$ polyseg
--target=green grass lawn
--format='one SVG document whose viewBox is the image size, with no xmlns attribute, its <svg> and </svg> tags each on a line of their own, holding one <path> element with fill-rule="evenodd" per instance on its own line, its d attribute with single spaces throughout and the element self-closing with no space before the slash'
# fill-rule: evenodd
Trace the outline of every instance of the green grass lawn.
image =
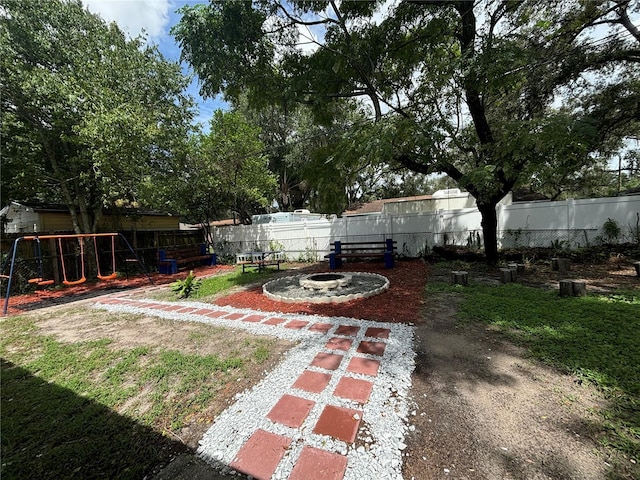
<svg viewBox="0 0 640 480">
<path fill-rule="evenodd" d="M 247 269 L 243 274 L 242 267 L 236 267 L 232 272 L 201 279 L 195 278 L 200 284 L 199 288 L 187 298 L 204 302 L 215 295 L 235 287 L 264 282 L 279 271 L 273 268 L 268 268 L 260 272 L 255 269 Z M 169 291 L 165 291 L 151 296 L 151 298 L 158 300 L 170 301 L 175 300 L 186 300 L 183 298 L 178 298 L 178 295 Z M 281 265 L 281 271 L 287 269 Z"/>
<path fill-rule="evenodd" d="M 69 342 L 44 334 L 39 328 L 37 319 L 26 316 L 4 318 L 0 324 L 2 331 L 0 350 L 2 358 L 1 386 L 2 436 L 2 463 L 0 475 L 3 479 L 37 478 L 42 479 L 99 478 L 142 479 L 156 466 L 168 462 L 174 453 L 188 450 L 179 437 L 182 428 L 191 421 L 211 422 L 205 413 L 216 397 L 229 386 L 233 388 L 248 375 L 256 375 L 273 353 L 272 339 L 248 336 L 241 339 L 218 327 L 199 325 L 190 335 L 190 343 L 202 345 L 212 336 L 225 335 L 226 354 L 201 354 L 154 345 L 138 345 L 145 337 L 145 323 L 141 323 L 137 345 L 115 344 L 111 338 Z M 89 311 L 85 310 L 74 315 L 95 316 L 97 322 L 127 322 L 134 325 L 142 316 Z M 74 317 L 70 314 L 64 317 L 72 322 Z"/>
<path fill-rule="evenodd" d="M 241 267 L 236 267 L 232 273 L 210 277 L 202 280 L 202 284 L 196 294 L 193 298 L 200 299 L 211 296 L 237 286 L 241 286 L 253 283 L 265 281 L 274 274 L 278 270 L 271 269 L 267 269 L 260 272 L 253 270 L 243 273 Z"/>
<path fill-rule="evenodd" d="M 459 308 L 459 318 L 468 321 L 480 321 L 497 327 L 512 339 L 527 347 L 534 357 L 593 384 L 602 391 L 610 402 L 610 407 L 602 413 L 607 434 L 602 442 L 637 459 L 640 452 L 640 291 L 620 291 L 613 295 L 590 294 L 586 297 L 560 298 L 557 292 L 513 284 L 494 286 L 473 284 L 468 287 L 451 286 L 443 283 L 433 283 L 426 288 L 433 294 L 440 292 L 459 292 L 463 298 Z"/>
</svg>

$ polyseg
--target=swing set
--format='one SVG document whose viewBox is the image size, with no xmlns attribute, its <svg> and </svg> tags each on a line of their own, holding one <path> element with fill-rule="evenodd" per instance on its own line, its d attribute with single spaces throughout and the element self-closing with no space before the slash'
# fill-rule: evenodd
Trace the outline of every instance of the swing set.
<svg viewBox="0 0 640 480">
<path fill-rule="evenodd" d="M 39 286 L 47 286 L 55 283 L 54 279 L 45 279 L 42 254 L 41 241 L 46 239 L 57 240 L 57 244 L 62 272 L 62 283 L 69 286 L 78 285 L 86 282 L 84 239 L 91 238 L 93 242 L 97 272 L 97 278 L 102 281 L 114 280 L 117 276 L 115 242 L 116 238 L 120 237 L 137 262 L 142 268 L 150 283 L 154 284 L 143 263 L 122 233 L 97 233 L 95 234 L 76 234 L 54 235 L 26 236 L 17 238 L 13 243 L 0 272 L 3 272 L 10 258 L 11 264 L 9 275 L 0 275 L 0 277 L 8 279 L 7 291 L 3 311 L 4 316 L 7 312 L 11 288 L 14 277 L 18 245 L 20 241 L 33 241 L 37 270 L 37 276 L 28 280 L 28 284 L 35 284 Z M 79 256 L 81 273 L 79 279 L 69 280 L 62 240 L 77 239 L 79 244 Z M 111 255 L 111 273 L 104 275 L 100 265 L 100 258 L 97 237 L 110 237 L 111 243 L 110 251 Z"/>
</svg>

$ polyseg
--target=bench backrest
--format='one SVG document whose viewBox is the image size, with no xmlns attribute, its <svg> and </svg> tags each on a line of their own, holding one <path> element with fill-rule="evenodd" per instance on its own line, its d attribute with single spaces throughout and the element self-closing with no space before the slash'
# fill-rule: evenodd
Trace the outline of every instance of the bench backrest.
<svg viewBox="0 0 640 480">
<path fill-rule="evenodd" d="M 392 252 L 396 250 L 397 241 L 391 239 L 387 239 L 383 241 L 343 242 L 338 240 L 333 243 L 331 250 L 336 253 L 343 253 L 343 251 L 356 251 L 361 250 L 385 252 Z"/>
<path fill-rule="evenodd" d="M 162 261 L 168 258 L 172 258 L 176 259 L 181 258 L 187 258 L 200 255 L 206 255 L 206 244 L 200 244 L 198 245 L 194 245 L 175 247 L 171 247 L 158 250 L 158 259 Z"/>
</svg>

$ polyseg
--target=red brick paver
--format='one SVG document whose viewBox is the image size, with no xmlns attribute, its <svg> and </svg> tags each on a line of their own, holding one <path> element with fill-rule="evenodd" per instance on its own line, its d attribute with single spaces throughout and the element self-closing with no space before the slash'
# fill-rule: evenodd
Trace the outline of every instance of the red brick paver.
<svg viewBox="0 0 640 480">
<path fill-rule="evenodd" d="M 176 309 L 176 313 L 189 313 L 193 312 L 198 309 L 191 307 L 184 307 L 177 310 Z"/>
<path fill-rule="evenodd" d="M 348 339 L 337 337 L 333 337 L 327 342 L 326 347 L 327 349 L 341 350 L 345 351 L 349 350 L 353 342 L 353 339 Z"/>
<path fill-rule="evenodd" d="M 335 334 L 349 336 L 356 336 L 358 332 L 360 329 L 360 327 L 356 326 L 341 325 L 336 329 Z"/>
<path fill-rule="evenodd" d="M 324 390 L 331 379 L 331 374 L 316 372 L 308 370 L 305 370 L 292 386 L 295 388 L 314 393 L 319 393 Z"/>
<path fill-rule="evenodd" d="M 334 395 L 343 398 L 353 400 L 361 404 L 363 404 L 367 402 L 372 391 L 373 383 L 363 380 L 347 377 L 342 377 L 338 383 L 334 391 Z"/>
<path fill-rule="evenodd" d="M 245 316 L 245 314 L 241 313 L 231 313 L 223 317 L 224 319 L 231 320 L 237 320 Z"/>
<path fill-rule="evenodd" d="M 314 433 L 330 436 L 346 442 L 351 443 L 355 440 L 356 436 L 362 417 L 361 411 L 330 405 L 326 405 L 313 430 Z"/>
<path fill-rule="evenodd" d="M 359 357 L 355 357 L 351 359 L 347 368 L 347 371 L 354 373 L 358 373 L 371 376 L 377 376 L 380 364 L 380 360 L 374 360 L 366 358 Z"/>
<path fill-rule="evenodd" d="M 357 349 L 357 352 L 360 353 L 370 354 L 378 356 L 383 356 L 386 347 L 386 343 L 382 342 L 377 342 L 361 341 Z"/>
<path fill-rule="evenodd" d="M 270 319 L 264 322 L 264 324 L 271 325 L 278 325 L 287 321 L 285 320 L 287 319 L 276 317 L 272 318 L 270 318 Z"/>
<path fill-rule="evenodd" d="M 309 331 L 319 332 L 326 333 L 331 329 L 333 325 L 329 323 L 316 323 L 309 328 Z"/>
<path fill-rule="evenodd" d="M 343 355 L 335 354 L 321 352 L 316 355 L 311 363 L 312 366 L 323 368 L 327 370 L 336 370 L 339 366 L 343 359 Z"/>
<path fill-rule="evenodd" d="M 251 322 L 255 323 L 259 322 L 265 318 L 264 316 L 260 315 L 250 315 L 246 317 L 241 321 L 247 322 Z"/>
<path fill-rule="evenodd" d="M 284 454 L 291 442 L 290 438 L 275 434 L 260 429 L 255 432 L 243 446 L 238 453 L 230 466 L 244 474 L 250 475 L 259 480 L 267 480 L 271 478 Z"/>
<path fill-rule="evenodd" d="M 284 325 L 285 328 L 294 329 L 298 330 L 304 328 L 308 323 L 309 322 L 298 320 L 293 320 Z"/>
<path fill-rule="evenodd" d="M 336 453 L 333 453 L 309 446 L 305 446 L 289 477 L 289 480 L 342 480 L 346 470 L 347 462 L 347 458 Z"/>
<path fill-rule="evenodd" d="M 293 428 L 300 427 L 315 404 L 316 402 L 285 394 L 276 404 L 266 417 L 273 421 Z"/>
<path fill-rule="evenodd" d="M 379 328 L 371 327 L 366 330 L 365 335 L 366 337 L 370 337 L 386 339 L 390 337 L 389 336 L 390 330 L 386 328 Z"/>
</svg>

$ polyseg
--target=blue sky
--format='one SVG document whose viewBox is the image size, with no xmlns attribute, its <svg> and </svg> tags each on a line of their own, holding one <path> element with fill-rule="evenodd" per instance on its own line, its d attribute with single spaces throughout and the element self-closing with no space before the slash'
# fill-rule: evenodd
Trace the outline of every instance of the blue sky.
<svg viewBox="0 0 640 480">
<path fill-rule="evenodd" d="M 207 2 L 196 0 L 83 0 L 83 4 L 92 12 L 98 14 L 107 22 L 115 21 L 121 29 L 131 37 L 139 35 L 144 30 L 148 43 L 157 45 L 162 54 L 169 60 L 179 61 L 181 50 L 175 39 L 169 34 L 170 28 L 180 21 L 180 16 L 175 11 L 183 6 Z M 198 106 L 199 114 L 196 121 L 202 124 L 208 131 L 208 123 L 214 111 L 228 106 L 220 99 L 203 99 L 199 94 L 199 87 L 195 76 L 187 92 L 195 99 Z M 183 65 L 184 73 L 192 73 L 187 66 Z"/>
</svg>

